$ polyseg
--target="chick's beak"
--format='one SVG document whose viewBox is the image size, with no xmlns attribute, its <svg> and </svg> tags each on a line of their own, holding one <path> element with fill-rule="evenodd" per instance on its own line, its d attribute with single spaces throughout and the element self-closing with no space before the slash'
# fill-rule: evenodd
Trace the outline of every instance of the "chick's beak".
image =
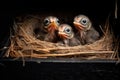
<svg viewBox="0 0 120 80">
<path fill-rule="evenodd" d="M 53 31 L 58 29 L 58 27 L 57 23 L 53 22 L 51 22 L 48 26 L 48 31 Z"/>
<path fill-rule="evenodd" d="M 67 37 L 67 36 L 64 32 L 60 31 L 59 30 L 58 35 L 61 37 L 59 38 L 66 39 Z"/>
<path fill-rule="evenodd" d="M 81 30 L 85 29 L 79 24 L 81 23 L 75 22 L 73 22 L 74 26 L 78 29 Z"/>
</svg>

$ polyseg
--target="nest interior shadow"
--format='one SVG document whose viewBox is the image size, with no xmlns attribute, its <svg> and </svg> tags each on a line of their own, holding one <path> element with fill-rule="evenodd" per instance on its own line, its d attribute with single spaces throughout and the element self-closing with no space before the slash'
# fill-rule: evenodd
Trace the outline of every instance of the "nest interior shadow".
<svg viewBox="0 0 120 80">
<path fill-rule="evenodd" d="M 23 58 L 48 58 L 46 59 L 53 58 L 68 58 L 87 59 L 118 59 L 118 45 L 117 39 L 116 39 L 112 28 L 117 25 L 113 25 L 112 20 L 114 21 L 114 16 L 113 18 L 114 12 L 114 4 L 112 3 L 111 2 L 112 6 L 111 5 L 107 7 L 103 6 L 105 10 L 104 10 L 101 8 L 95 9 L 95 6 L 98 6 L 98 4 L 94 4 L 94 5 L 88 8 L 89 7 L 84 7 L 84 9 L 82 4 L 80 7 L 83 7 L 81 8 L 64 8 L 66 9 L 59 8 L 52 10 L 53 6 L 52 8 L 40 8 L 41 6 L 32 7 L 23 9 L 21 7 L 20 11 L 16 11 L 10 18 L 12 17 L 11 25 L 9 29 L 10 33 L 9 38 L 10 36 L 10 43 L 6 52 L 5 53 L 4 57 Z M 73 20 L 74 16 L 79 15 L 77 14 L 82 14 L 86 15 L 91 19 L 92 23 L 96 30 L 100 33 L 100 39 L 91 44 L 87 45 L 81 45 L 70 47 L 72 46 L 63 47 L 65 46 L 60 46 L 55 43 L 44 41 L 37 39 L 34 34 L 40 31 L 33 25 L 36 24 L 40 20 L 42 21 L 46 16 L 50 16 L 51 15 L 59 17 L 62 22 L 65 23 L 72 25 Z M 104 12 L 105 13 L 100 13 L 100 12 Z M 109 8 L 110 6 L 111 8 L 111 9 Z M 15 8 L 11 9 L 14 10 L 14 9 Z M 28 10 L 28 12 L 25 11 Z"/>
</svg>

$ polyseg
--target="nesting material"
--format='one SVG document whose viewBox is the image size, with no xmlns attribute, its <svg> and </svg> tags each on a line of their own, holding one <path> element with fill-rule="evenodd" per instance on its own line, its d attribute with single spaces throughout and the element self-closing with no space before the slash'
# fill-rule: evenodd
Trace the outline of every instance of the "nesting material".
<svg viewBox="0 0 120 80">
<path fill-rule="evenodd" d="M 100 30 L 102 30 L 104 34 L 100 39 L 93 43 L 88 45 L 81 45 L 70 47 L 61 46 L 56 43 L 54 43 L 43 41 L 40 40 L 35 37 L 34 30 L 33 31 L 34 27 L 32 25 L 36 22 L 37 22 L 35 18 L 30 18 L 32 19 L 27 19 L 20 23 L 21 22 L 14 22 L 13 29 L 11 30 L 10 43 L 9 49 L 7 51 L 5 55 L 5 57 L 20 58 L 20 57 L 27 58 L 72 58 L 89 59 L 116 59 L 117 51 L 117 47 L 113 47 L 114 37 L 114 36 L 111 30 L 110 29 L 109 21 L 106 21 L 106 23 L 104 27 L 105 28 Z"/>
</svg>

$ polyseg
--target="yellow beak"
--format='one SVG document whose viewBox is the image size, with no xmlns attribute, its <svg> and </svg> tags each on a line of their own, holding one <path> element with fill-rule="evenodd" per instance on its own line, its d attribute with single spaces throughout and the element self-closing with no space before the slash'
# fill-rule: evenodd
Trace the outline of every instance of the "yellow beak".
<svg viewBox="0 0 120 80">
<path fill-rule="evenodd" d="M 67 35 L 63 32 L 59 31 L 58 34 L 60 37 L 60 38 L 65 39 L 67 38 Z"/>
<path fill-rule="evenodd" d="M 81 30 L 85 29 L 79 24 L 81 23 L 73 22 L 74 26 L 78 29 Z"/>
<path fill-rule="evenodd" d="M 53 31 L 58 29 L 58 26 L 55 22 L 51 22 L 48 26 L 48 31 Z"/>
</svg>

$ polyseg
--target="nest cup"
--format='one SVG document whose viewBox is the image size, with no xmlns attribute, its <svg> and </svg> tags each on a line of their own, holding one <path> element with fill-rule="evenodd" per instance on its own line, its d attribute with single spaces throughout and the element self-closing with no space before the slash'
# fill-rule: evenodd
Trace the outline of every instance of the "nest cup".
<svg viewBox="0 0 120 80">
<path fill-rule="evenodd" d="M 100 39 L 91 44 L 87 45 L 88 44 L 84 45 L 72 46 L 73 47 L 68 46 L 64 47 L 64 46 L 57 45 L 57 43 L 55 43 L 44 41 L 41 40 L 36 38 L 35 32 L 35 28 L 36 29 L 38 28 L 34 26 L 37 25 L 35 24 L 40 25 L 40 20 L 44 17 L 39 15 L 33 15 L 29 16 L 24 16 L 15 17 L 19 20 L 14 21 L 13 27 L 12 28 L 14 29 L 11 29 L 10 41 L 10 45 L 4 56 L 4 57 L 21 58 L 21 57 L 24 58 L 70 58 L 87 59 L 117 59 L 118 51 L 117 53 L 118 45 L 113 46 L 113 42 L 116 42 L 117 45 L 117 41 L 114 41 L 117 39 L 114 39 L 114 34 L 113 34 L 111 29 L 110 28 L 111 26 L 108 19 L 106 20 L 105 25 L 100 27 L 103 34 L 100 38 Z"/>
</svg>

